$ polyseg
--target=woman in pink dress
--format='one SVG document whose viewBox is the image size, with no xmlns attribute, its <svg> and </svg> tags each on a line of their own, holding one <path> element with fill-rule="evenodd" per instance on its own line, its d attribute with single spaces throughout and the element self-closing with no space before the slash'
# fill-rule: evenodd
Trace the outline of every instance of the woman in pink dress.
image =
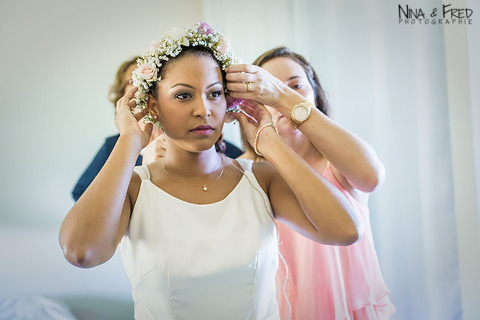
<svg viewBox="0 0 480 320">
<path fill-rule="evenodd" d="M 364 237 L 355 244 L 344 247 L 318 244 L 292 230 L 292 226 L 277 222 L 280 238 L 280 250 L 286 263 L 280 266 L 277 276 L 277 297 L 282 317 L 286 319 L 311 320 L 357 319 L 364 320 L 386 319 L 396 311 L 388 296 L 389 292 L 383 280 L 373 240 L 368 211 L 368 194 L 376 189 L 384 180 L 384 168 L 373 149 L 364 141 L 329 118 L 329 106 L 315 72 L 306 59 L 284 47 L 278 47 L 264 53 L 251 65 L 233 65 L 227 68 L 228 88 L 232 97 L 246 99 L 247 109 L 249 99 L 267 105 L 280 136 L 314 169 L 338 188 L 355 208 L 363 220 L 365 228 Z M 243 157 L 261 160 L 261 156 L 252 147 L 248 148 Z"/>
</svg>

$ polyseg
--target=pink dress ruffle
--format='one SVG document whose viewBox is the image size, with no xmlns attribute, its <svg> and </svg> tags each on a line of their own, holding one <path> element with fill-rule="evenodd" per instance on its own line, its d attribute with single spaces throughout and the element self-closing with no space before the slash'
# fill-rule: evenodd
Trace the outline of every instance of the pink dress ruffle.
<svg viewBox="0 0 480 320">
<path fill-rule="evenodd" d="M 291 306 L 291 320 L 342 320 L 346 319 L 365 320 L 382 320 L 387 319 L 395 312 L 395 308 L 387 296 L 389 292 L 383 279 L 374 245 L 367 206 L 362 206 L 341 186 L 328 164 L 323 175 L 342 192 L 360 215 L 365 227 L 365 234 L 361 240 L 351 246 L 333 246 L 318 244 L 298 234 L 282 223 L 277 221 L 278 230 L 280 237 L 280 251 L 288 267 L 288 276 L 287 278 L 285 266 L 281 261 L 277 274 L 277 298 L 282 319 L 288 319 L 289 309 L 288 302 Z M 284 285 L 288 301 L 284 293 Z"/>
</svg>

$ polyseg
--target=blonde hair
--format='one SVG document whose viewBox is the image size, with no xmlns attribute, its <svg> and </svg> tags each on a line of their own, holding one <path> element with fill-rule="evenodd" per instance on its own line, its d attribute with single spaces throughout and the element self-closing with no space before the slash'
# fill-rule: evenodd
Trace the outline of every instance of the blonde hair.
<svg viewBox="0 0 480 320">
<path fill-rule="evenodd" d="M 127 72 L 130 67 L 137 64 L 137 59 L 141 57 L 136 56 L 122 63 L 117 70 L 114 82 L 111 86 L 108 95 L 109 100 L 113 103 L 114 107 L 115 107 L 118 100 L 124 95 L 124 91 L 126 86 L 125 81 L 125 77 Z"/>
</svg>

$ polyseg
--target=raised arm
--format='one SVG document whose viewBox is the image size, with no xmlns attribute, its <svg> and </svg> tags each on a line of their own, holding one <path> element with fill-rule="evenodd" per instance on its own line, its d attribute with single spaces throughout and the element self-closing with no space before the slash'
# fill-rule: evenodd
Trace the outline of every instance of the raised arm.
<svg viewBox="0 0 480 320">
<path fill-rule="evenodd" d="M 112 257 L 120 240 L 126 231 L 130 217 L 131 205 L 131 198 L 128 194 L 134 194 L 135 185 L 131 184 L 133 169 L 141 149 L 147 142 L 152 129 L 151 125 L 146 127 L 146 132 L 142 132 L 137 122 L 144 114 L 131 115 L 129 103 L 136 89 L 129 90 L 126 94 L 117 104 L 117 112 L 116 125 L 120 132 L 120 136 L 111 154 L 102 169 L 84 193 L 67 214 L 60 228 L 59 241 L 67 260 L 74 265 L 81 267 L 92 267 L 103 263 Z"/>
<path fill-rule="evenodd" d="M 316 108 L 312 107 L 311 113 L 309 119 L 299 126 L 298 128 L 310 141 L 326 158 L 332 165 L 337 177 L 345 188 L 353 187 L 364 192 L 371 192 L 384 181 L 384 168 L 373 149 L 363 140 L 325 115 Z M 288 87 L 283 97 L 273 106 L 286 117 L 289 117 L 292 106 L 304 100 L 302 96 Z"/>
<path fill-rule="evenodd" d="M 252 107 L 242 107 L 254 118 L 259 119 L 258 123 L 251 121 L 243 114 L 234 115 L 239 121 L 243 131 L 251 144 L 255 146 L 257 152 L 263 155 L 269 162 L 254 163 L 254 171 L 260 183 L 268 195 L 276 218 L 286 223 L 293 229 L 307 237 L 320 243 L 339 245 L 348 245 L 358 240 L 363 235 L 363 227 L 349 203 L 341 192 L 318 173 L 283 141 L 270 124 L 271 118 L 269 113 L 263 105 L 257 104 Z"/>
<path fill-rule="evenodd" d="M 334 172 L 342 185 L 347 189 L 355 188 L 364 192 L 371 192 L 384 181 L 384 168 L 373 149 L 363 140 L 322 113 L 313 106 L 309 119 L 297 127 L 334 167 Z M 274 108 L 288 119 L 293 106 L 305 99 L 302 95 L 260 67 L 251 65 L 232 65 L 227 70 L 228 88 L 232 97 L 254 100 Z M 245 82 L 251 82 L 251 91 L 245 92 Z"/>
</svg>

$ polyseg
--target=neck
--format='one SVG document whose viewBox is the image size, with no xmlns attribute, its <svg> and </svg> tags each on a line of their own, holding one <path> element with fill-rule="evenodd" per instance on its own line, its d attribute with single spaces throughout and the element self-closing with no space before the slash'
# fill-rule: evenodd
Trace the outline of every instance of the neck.
<svg viewBox="0 0 480 320">
<path fill-rule="evenodd" d="M 214 146 L 208 150 L 200 152 L 192 152 L 178 148 L 169 146 L 164 157 L 163 161 L 169 172 L 175 174 L 176 177 L 182 177 L 191 178 L 201 176 L 209 175 L 221 169 L 223 165 L 221 155 L 217 153 Z"/>
</svg>

